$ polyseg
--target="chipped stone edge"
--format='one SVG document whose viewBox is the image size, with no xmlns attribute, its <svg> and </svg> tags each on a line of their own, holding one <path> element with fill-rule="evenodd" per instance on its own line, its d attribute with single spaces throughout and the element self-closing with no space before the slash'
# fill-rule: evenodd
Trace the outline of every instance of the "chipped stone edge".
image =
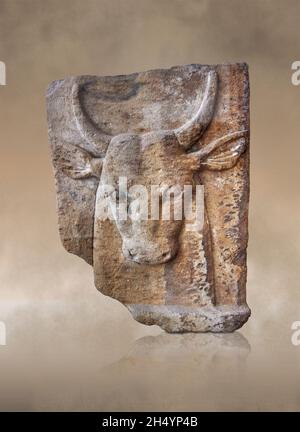
<svg viewBox="0 0 300 432">
<path fill-rule="evenodd" d="M 242 327 L 251 315 L 251 311 L 247 304 L 236 306 L 226 306 L 206 307 L 198 308 L 185 306 L 171 305 L 128 304 L 126 306 L 133 316 L 136 321 L 146 325 L 158 325 L 167 332 L 172 333 L 201 332 L 211 332 L 216 333 L 225 332 L 232 332 Z"/>
</svg>

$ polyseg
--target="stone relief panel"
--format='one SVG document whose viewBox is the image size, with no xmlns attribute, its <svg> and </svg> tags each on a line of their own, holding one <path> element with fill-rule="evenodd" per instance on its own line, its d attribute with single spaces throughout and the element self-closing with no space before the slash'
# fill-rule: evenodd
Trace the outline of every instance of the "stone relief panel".
<svg viewBox="0 0 300 432">
<path fill-rule="evenodd" d="M 129 309 L 135 319 L 145 324 L 157 324 L 169 332 L 228 332 L 241 327 L 251 314 L 246 302 L 246 253 L 248 237 L 249 161 L 249 81 L 247 64 L 211 65 L 189 65 L 112 77 L 85 76 L 73 77 L 51 83 L 47 92 L 47 104 L 49 131 L 57 194 L 59 226 L 62 243 L 67 250 L 85 259 L 94 269 L 95 285 L 102 293 L 120 301 Z"/>
</svg>

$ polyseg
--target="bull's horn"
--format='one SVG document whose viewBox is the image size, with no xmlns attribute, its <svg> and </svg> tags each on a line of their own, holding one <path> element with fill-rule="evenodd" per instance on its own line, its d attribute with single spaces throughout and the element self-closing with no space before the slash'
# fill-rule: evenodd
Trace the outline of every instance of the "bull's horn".
<svg viewBox="0 0 300 432">
<path fill-rule="evenodd" d="M 86 142 L 85 149 L 91 153 L 96 156 L 101 157 L 105 156 L 106 151 L 112 136 L 102 133 L 100 129 L 96 126 L 88 116 L 83 107 L 81 101 L 81 91 L 84 84 L 85 83 L 75 82 L 72 88 L 72 105 L 73 111 L 78 129 L 83 138 Z"/>
<path fill-rule="evenodd" d="M 189 148 L 198 141 L 210 123 L 214 112 L 215 102 L 217 93 L 218 85 L 218 77 L 216 71 L 212 70 L 208 73 L 206 81 L 206 85 L 203 98 L 200 107 L 195 115 L 188 121 L 182 126 L 175 130 L 175 133 L 179 142 L 183 147 L 187 149 Z"/>
</svg>

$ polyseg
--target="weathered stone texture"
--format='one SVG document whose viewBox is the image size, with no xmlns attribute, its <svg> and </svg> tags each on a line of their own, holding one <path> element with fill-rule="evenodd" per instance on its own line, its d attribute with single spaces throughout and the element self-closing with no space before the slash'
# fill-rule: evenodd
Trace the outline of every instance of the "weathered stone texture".
<svg viewBox="0 0 300 432">
<path fill-rule="evenodd" d="M 248 237 L 249 161 L 249 85 L 247 65 L 242 63 L 216 66 L 190 65 L 113 77 L 81 76 L 53 82 L 48 88 L 47 101 L 49 132 L 57 188 L 59 227 L 62 243 L 67 250 L 85 259 L 94 269 L 96 287 L 103 293 L 124 303 L 138 321 L 147 324 L 157 324 L 169 332 L 232 331 L 242 326 L 251 313 L 246 303 L 246 252 Z M 195 231 L 188 231 L 186 221 L 149 221 L 121 224 L 114 220 L 102 220 L 99 216 L 99 184 L 107 183 L 116 187 L 121 176 L 127 176 L 129 185 L 143 184 L 149 192 L 152 184 L 204 185 L 204 227 Z"/>
</svg>

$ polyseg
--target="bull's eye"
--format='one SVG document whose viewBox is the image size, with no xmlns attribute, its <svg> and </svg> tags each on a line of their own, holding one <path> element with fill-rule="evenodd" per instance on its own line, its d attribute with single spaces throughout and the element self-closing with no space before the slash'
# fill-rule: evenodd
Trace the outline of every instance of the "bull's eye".
<svg viewBox="0 0 300 432">
<path fill-rule="evenodd" d="M 105 191 L 103 195 L 104 200 L 105 199 L 108 198 L 111 194 L 109 192 Z"/>
</svg>

